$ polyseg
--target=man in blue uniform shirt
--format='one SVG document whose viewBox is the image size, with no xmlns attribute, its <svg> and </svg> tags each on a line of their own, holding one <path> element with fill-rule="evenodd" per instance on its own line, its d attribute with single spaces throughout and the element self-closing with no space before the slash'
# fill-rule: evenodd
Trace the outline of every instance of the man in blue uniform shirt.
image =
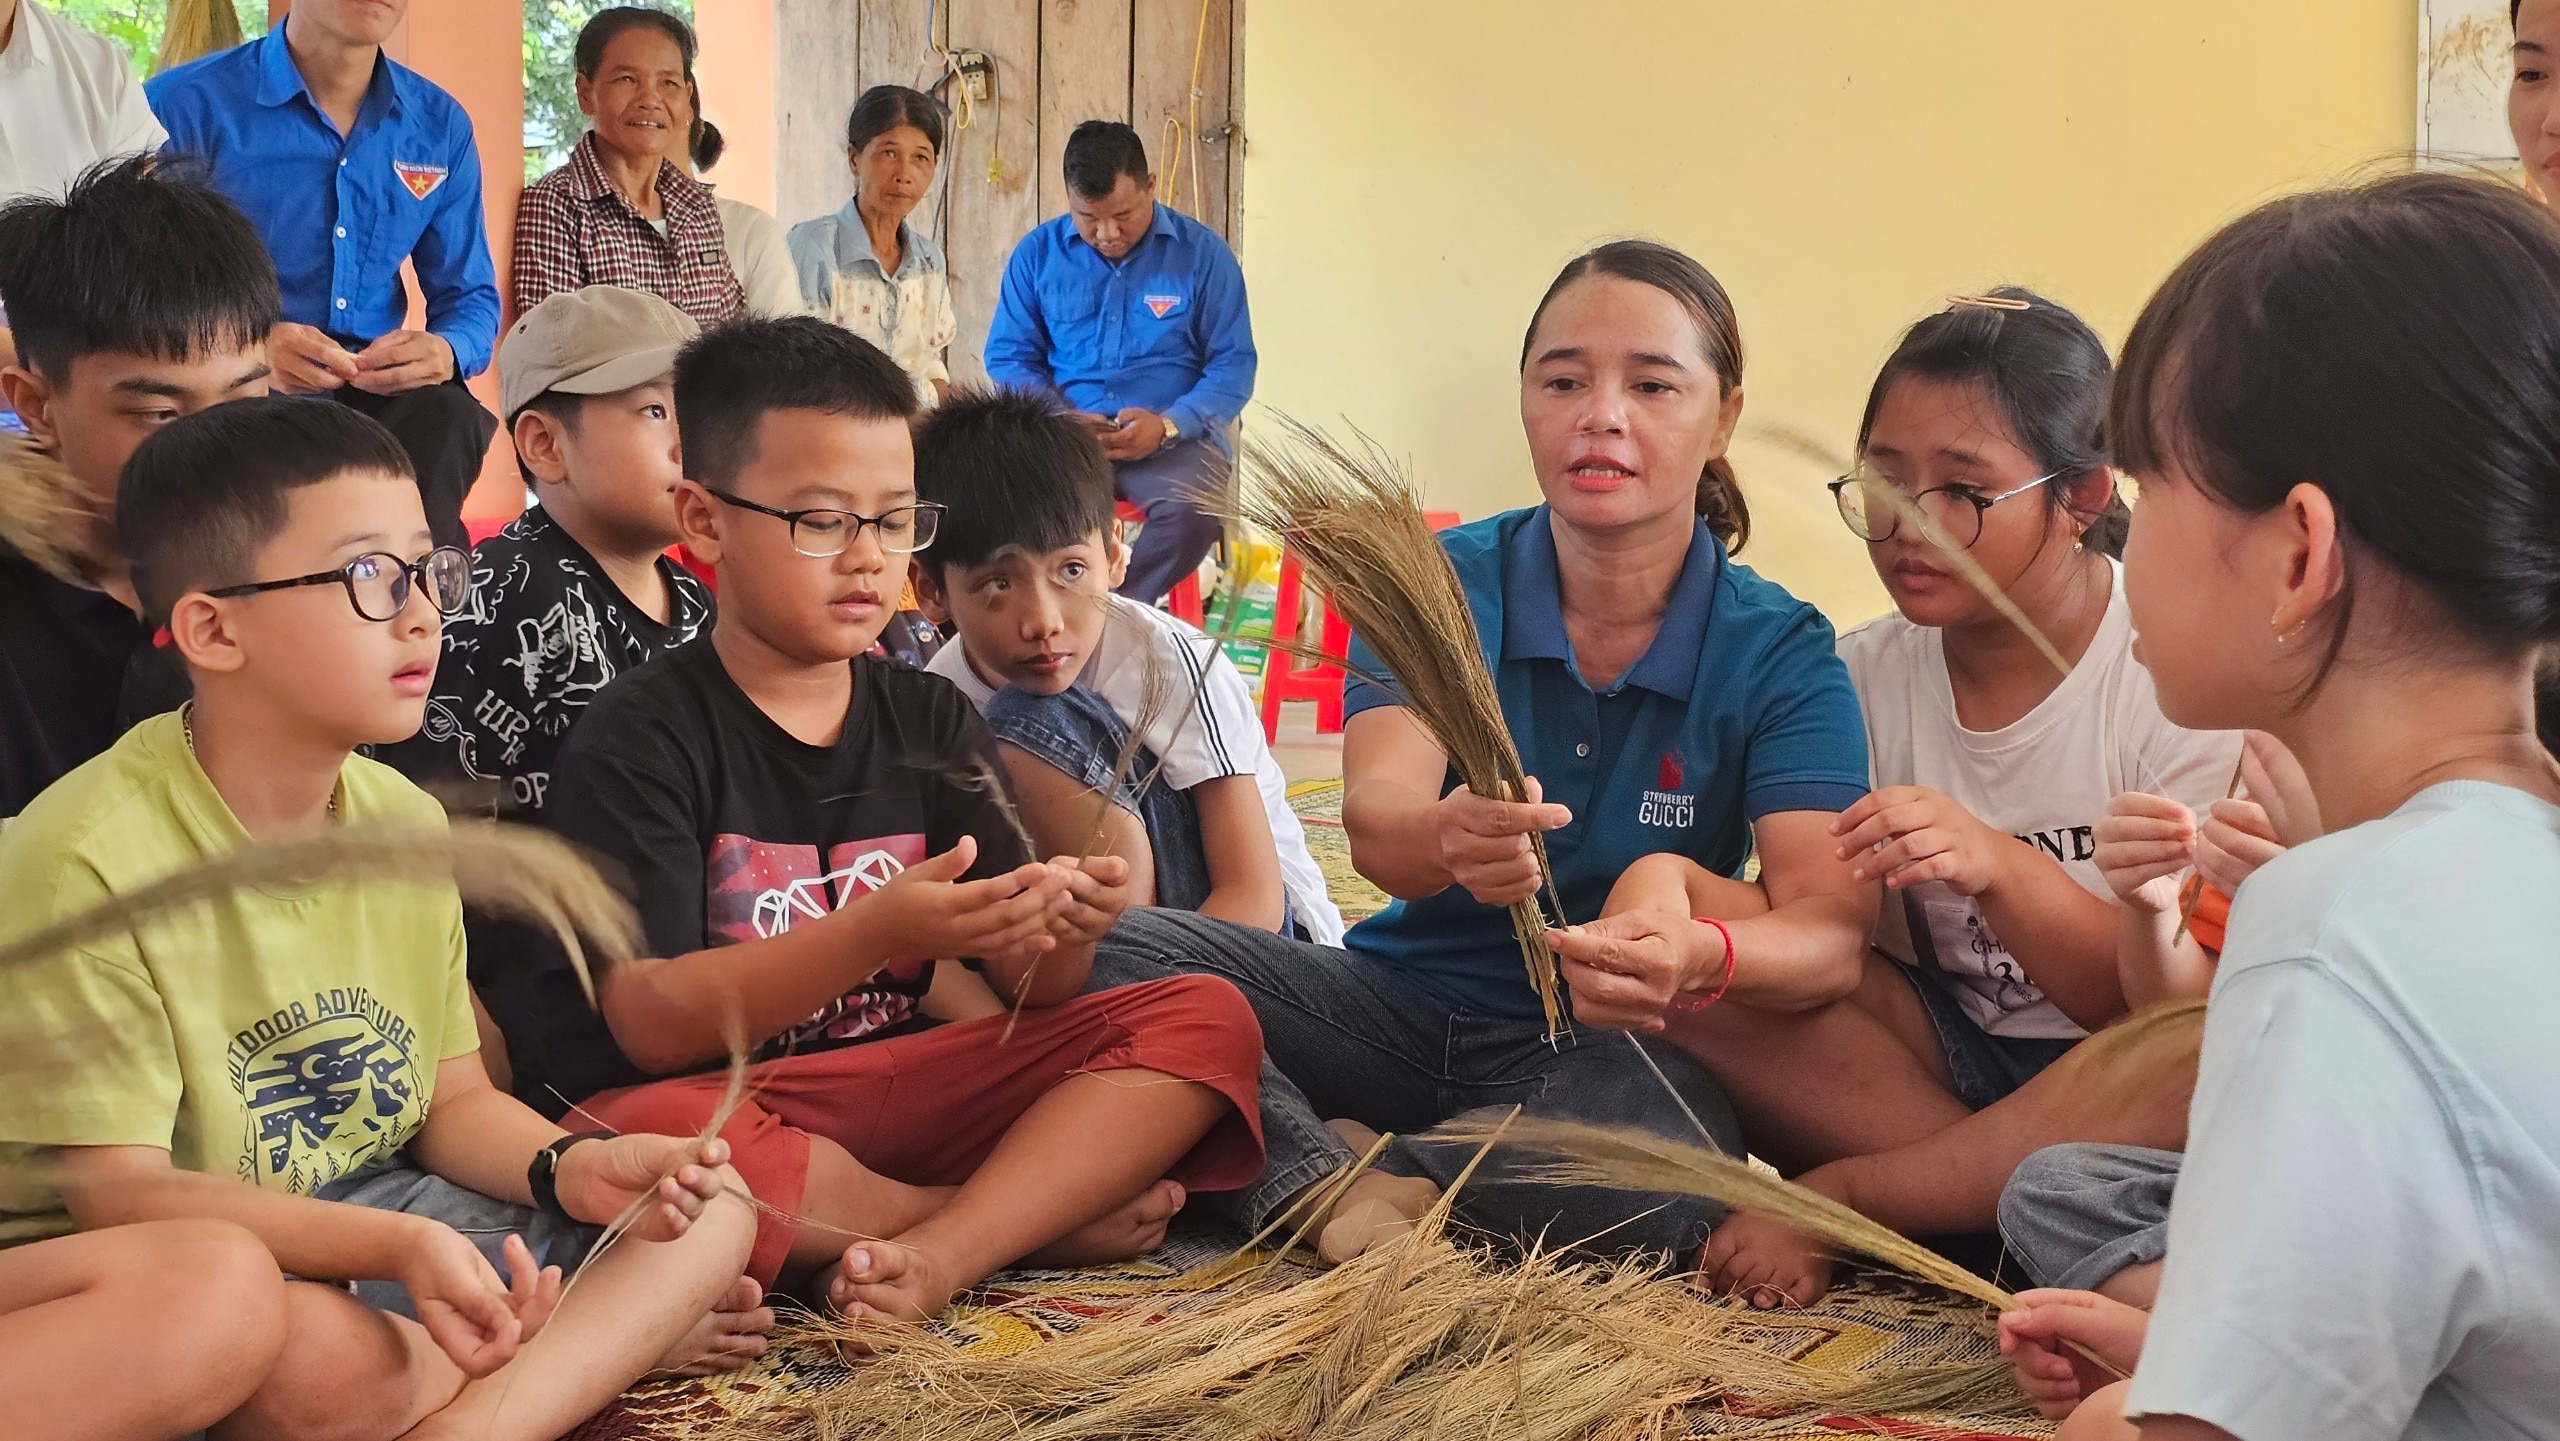
<svg viewBox="0 0 2560 1441">
<path fill-rule="evenodd" d="M 495 433 L 495 420 L 462 385 L 491 364 L 502 307 L 485 230 L 480 171 L 469 118 L 451 95 L 381 53 L 408 0 L 298 0 L 269 36 L 165 73 L 145 90 L 175 149 L 205 157 L 217 183 L 255 222 L 277 266 L 286 318 L 268 341 L 276 392 L 329 395 L 384 422 L 410 451 L 438 542 L 465 544 L 458 513 Z M 426 314 L 424 330 L 407 329 L 408 301 L 399 276 L 403 260 L 413 263 Z"/>
<path fill-rule="evenodd" d="M 1220 521 L 1200 507 L 1198 496 L 1222 480 L 1231 462 L 1229 430 L 1251 396 L 1257 364 L 1241 270 L 1228 246 L 1210 228 L 1155 201 L 1155 182 L 1138 135 L 1126 124 L 1090 120 L 1076 127 L 1063 159 L 1069 212 L 1028 233 L 1010 257 L 985 352 L 987 371 L 996 383 L 1051 395 L 1095 429 L 1117 472 L 1120 495 L 1146 512 L 1121 594 L 1153 603 L 1198 566 L 1220 533 Z"/>
</svg>

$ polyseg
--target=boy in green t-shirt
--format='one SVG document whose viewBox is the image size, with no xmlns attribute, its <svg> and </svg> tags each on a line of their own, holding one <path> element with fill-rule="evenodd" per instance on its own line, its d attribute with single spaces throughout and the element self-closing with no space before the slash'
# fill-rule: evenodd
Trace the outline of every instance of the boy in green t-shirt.
<svg viewBox="0 0 2560 1441">
<path fill-rule="evenodd" d="M 491 1085 L 479 1060 L 457 896 L 449 886 L 318 883 L 235 894 L 15 972 L 0 1026 L 0 1139 L 53 1149 L 64 1211 L 0 1220 L 0 1241 L 175 1217 L 229 1220 L 259 1237 L 288 1276 L 354 1286 L 288 1286 L 285 1345 L 265 1380 L 223 1427 L 254 1435 L 553 1437 L 591 1413 L 654 1364 L 698 1361 L 681 1344 L 739 1279 L 755 1221 L 721 1144 L 655 1137 L 570 1137 Z M 146 615 L 161 619 L 196 688 L 192 707 L 148 721 L 49 789 L 0 835 L 1 932 L 24 933 L 254 840 L 314 836 L 336 825 L 444 825 L 434 801 L 353 749 L 414 731 L 433 672 L 442 617 L 468 598 L 468 559 L 434 547 L 404 452 L 381 426 L 341 407 L 249 399 L 171 424 L 146 442 L 126 469 L 117 518 Z M 602 1224 L 637 1206 L 631 1239 L 599 1257 L 564 1304 L 558 1263 L 575 1263 Z"/>
</svg>

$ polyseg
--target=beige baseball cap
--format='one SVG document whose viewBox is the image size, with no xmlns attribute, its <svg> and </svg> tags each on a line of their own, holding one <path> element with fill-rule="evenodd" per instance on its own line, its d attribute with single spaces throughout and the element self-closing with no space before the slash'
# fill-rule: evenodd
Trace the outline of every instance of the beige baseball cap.
<svg viewBox="0 0 2560 1441">
<path fill-rule="evenodd" d="M 677 350 L 700 333 L 695 319 L 655 294 L 601 283 L 553 295 L 524 313 L 508 333 L 499 358 L 501 410 L 510 425 L 525 406 L 551 390 L 580 395 L 610 394 L 635 387 L 671 372 Z"/>
</svg>

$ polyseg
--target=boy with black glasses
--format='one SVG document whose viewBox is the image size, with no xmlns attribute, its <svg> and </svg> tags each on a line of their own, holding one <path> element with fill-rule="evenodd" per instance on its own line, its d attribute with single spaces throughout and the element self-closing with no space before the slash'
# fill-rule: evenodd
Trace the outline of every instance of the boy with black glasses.
<svg viewBox="0 0 2560 1441">
<path fill-rule="evenodd" d="M 1223 981 L 1183 976 L 1082 997 L 1095 944 L 1122 912 L 1126 865 L 1116 858 L 1037 860 L 1011 815 L 985 726 L 947 681 L 871 657 L 913 553 L 931 543 L 939 516 L 917 500 L 910 433 L 914 386 L 886 355 L 837 326 L 799 318 L 730 323 L 686 347 L 674 371 L 686 475 L 676 506 L 689 551 L 716 567 L 722 608 L 708 638 L 623 675 L 588 710 L 559 756 L 547 819 L 561 834 L 618 862 L 630 873 L 653 956 L 604 976 L 590 1056 L 622 1082 L 581 1109 L 615 1128 L 695 1135 L 723 1103 L 731 1036 L 740 1029 L 757 1062 L 725 1135 L 750 1183 L 768 1203 L 748 1271 L 764 1285 L 791 1271 L 846 1314 L 916 1322 L 995 1269 L 1032 1255 L 1067 1264 L 1122 1259 L 1152 1248 L 1190 1188 L 1237 1189 L 1259 1176 L 1259 1030 L 1240 993 Z M 974 969 L 1019 1009 L 927 1028 L 920 1006 L 936 973 Z"/>
<path fill-rule="evenodd" d="M 652 1367 L 699 1361 L 686 1339 L 736 1283 L 753 1225 L 723 1145 L 652 1136 L 571 1137 L 492 1085 L 483 1067 L 464 963 L 461 906 L 451 885 L 324 882 L 240 890 L 141 929 L 22 966 L 0 1015 L 0 1141 L 50 1150 L 60 1194 L 7 1218 L 0 1244 L 155 1220 L 226 1220 L 258 1237 L 296 1284 L 286 1288 L 284 1344 L 266 1377 L 220 1430 L 263 1436 L 548 1438 L 568 1430 Z M 0 833 L 0 934 L 26 934 L 251 843 L 324 836 L 338 827 L 443 827 L 440 807 L 393 772 L 353 753 L 415 729 L 436 661 L 441 618 L 468 598 L 467 558 L 433 543 L 407 458 L 388 430 L 350 410 L 302 401 L 249 399 L 171 424 L 127 464 L 117 518 L 145 615 L 163 621 L 195 685 L 190 706 L 149 720 L 56 784 Z M 628 1213 L 638 1224 L 563 1297 L 560 1267 L 577 1263 L 604 1225 Z"/>
</svg>

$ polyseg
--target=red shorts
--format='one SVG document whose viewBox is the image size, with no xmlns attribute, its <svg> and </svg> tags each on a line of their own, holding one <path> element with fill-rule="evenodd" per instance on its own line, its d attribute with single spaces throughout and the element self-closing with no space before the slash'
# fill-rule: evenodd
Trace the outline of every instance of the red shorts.
<svg viewBox="0 0 2560 1441">
<path fill-rule="evenodd" d="M 1257 1089 L 1262 1050 L 1260 1027 L 1242 993 L 1224 979 L 1186 974 L 1082 996 L 1056 1006 L 1023 1010 L 1009 1042 L 999 1045 L 1008 1018 L 997 1016 L 755 1065 L 749 1075 L 747 1098 L 721 1133 L 733 1149 L 733 1164 L 756 1196 L 789 1213 L 802 1211 L 812 1136 L 827 1137 L 876 1174 L 919 1187 L 964 1183 L 1022 1114 L 1059 1082 L 1078 1072 L 1147 1069 L 1210 1086 L 1234 1107 L 1169 1174 L 1191 1190 L 1238 1190 L 1259 1178 L 1264 1162 Z M 686 1135 L 700 1132 L 727 1091 L 726 1073 L 712 1072 L 605 1092 L 579 1109 L 616 1130 Z M 762 1211 L 747 1273 L 770 1287 L 788 1259 L 793 1223 Z"/>
</svg>

